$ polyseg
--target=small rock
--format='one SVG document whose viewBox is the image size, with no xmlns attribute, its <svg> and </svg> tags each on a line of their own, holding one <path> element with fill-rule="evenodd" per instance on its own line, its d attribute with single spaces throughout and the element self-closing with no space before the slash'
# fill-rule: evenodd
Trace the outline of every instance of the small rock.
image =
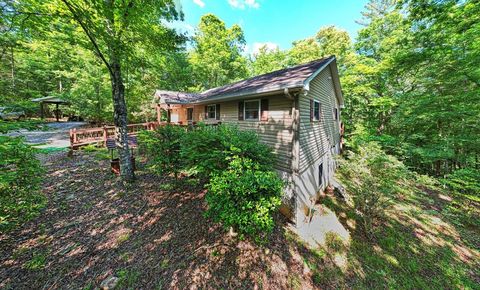
<svg viewBox="0 0 480 290">
<path fill-rule="evenodd" d="M 105 290 L 107 290 L 114 289 L 118 283 L 119 280 L 120 279 L 114 276 L 111 276 L 102 281 L 100 285 L 100 289 Z"/>
</svg>

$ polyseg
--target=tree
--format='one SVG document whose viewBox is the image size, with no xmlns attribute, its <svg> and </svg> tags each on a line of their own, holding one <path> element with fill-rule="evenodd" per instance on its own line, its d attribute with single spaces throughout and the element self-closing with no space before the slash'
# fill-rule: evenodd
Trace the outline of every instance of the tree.
<svg viewBox="0 0 480 290">
<path fill-rule="evenodd" d="M 352 53 L 352 45 L 350 37 L 346 31 L 338 28 L 334 26 L 328 26 L 320 29 L 317 33 L 315 37 L 319 47 L 322 56 L 326 56 L 335 55 L 340 66 L 342 66 L 345 59 L 349 53 Z"/>
<path fill-rule="evenodd" d="M 359 24 L 364 26 L 368 26 L 372 20 L 382 18 L 388 14 L 388 13 L 392 12 L 395 7 L 399 1 L 397 0 L 370 0 L 365 6 L 365 11 L 361 12 L 363 19 L 355 21 Z"/>
<path fill-rule="evenodd" d="M 172 0 L 154 0 L 141 2 L 107 0 L 92 3 L 86 0 L 82 1 L 61 0 L 74 19 L 81 27 L 88 38 L 93 50 L 106 66 L 108 70 L 111 82 L 114 114 L 114 119 L 121 166 L 121 174 L 124 180 L 133 181 L 135 177 L 128 144 L 127 109 L 125 98 L 125 90 L 122 63 L 126 58 L 135 42 L 140 40 L 145 41 L 156 40 L 161 48 L 175 45 L 176 36 L 172 30 L 168 30 L 160 24 L 160 18 L 170 19 L 179 17 Z"/>
<path fill-rule="evenodd" d="M 277 70 L 282 69 L 287 67 L 288 58 L 286 57 L 288 56 L 286 52 L 282 51 L 277 47 L 274 49 L 270 49 L 265 45 L 260 47 L 259 51 L 254 55 L 254 59 L 250 61 L 251 71 L 251 75 L 254 76 L 263 74 L 271 72 Z"/>
<path fill-rule="evenodd" d="M 318 44 L 314 38 L 309 38 L 293 42 L 293 46 L 288 52 L 289 59 L 288 61 L 290 65 L 296 65 L 304 63 L 318 59 L 322 57 L 322 53 Z"/>
<path fill-rule="evenodd" d="M 193 39 L 194 48 L 190 55 L 190 59 L 195 75 L 198 88 L 203 89 L 215 87 L 227 84 L 235 80 L 245 78 L 247 75 L 246 59 L 242 54 L 245 43 L 243 32 L 239 25 L 234 25 L 230 28 L 226 28 L 225 23 L 213 14 L 205 14 L 201 19 L 196 33 Z"/>
</svg>

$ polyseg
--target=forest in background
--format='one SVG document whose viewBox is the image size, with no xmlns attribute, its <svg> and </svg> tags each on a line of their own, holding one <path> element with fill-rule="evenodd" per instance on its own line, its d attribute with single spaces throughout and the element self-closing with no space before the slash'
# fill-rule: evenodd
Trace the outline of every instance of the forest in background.
<svg viewBox="0 0 480 290">
<path fill-rule="evenodd" d="M 165 21 L 142 28 L 152 33 L 151 37 L 141 38 L 136 35 L 127 35 L 128 48 L 121 59 L 130 123 L 153 118 L 152 96 L 155 89 L 186 91 L 200 91 L 249 77 L 313 60 L 333 54 L 337 57 L 346 104 L 342 114 L 350 147 L 365 141 L 378 141 L 387 152 L 395 155 L 415 171 L 438 176 L 450 175 L 458 178 L 450 178 L 461 188 L 474 188 L 479 177 L 480 129 L 480 8 L 478 1 L 370 0 L 358 21 L 363 27 L 353 41 L 345 30 L 334 26 L 323 27 L 312 37 L 295 41 L 289 50 L 262 48 L 254 55 L 246 54 L 244 34 L 240 26 L 227 27 L 221 19 L 211 14 L 203 16 L 193 36 L 183 35 L 169 28 L 168 20 L 182 17 L 181 11 L 164 15 Z M 92 45 L 77 23 L 57 8 L 62 3 L 37 1 L 8 1 L 1 1 L 0 38 L 0 105 L 16 105 L 32 113 L 38 108 L 29 99 L 53 95 L 68 99 L 72 104 L 69 110 L 97 123 L 111 122 L 113 118 L 112 93 L 108 70 L 92 49 Z"/>
</svg>

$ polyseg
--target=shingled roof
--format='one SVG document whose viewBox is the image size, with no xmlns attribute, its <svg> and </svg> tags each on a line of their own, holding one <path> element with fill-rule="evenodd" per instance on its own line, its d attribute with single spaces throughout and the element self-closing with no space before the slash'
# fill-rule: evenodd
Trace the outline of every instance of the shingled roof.
<svg viewBox="0 0 480 290">
<path fill-rule="evenodd" d="M 279 70 L 216 88 L 209 89 L 199 94 L 192 93 L 165 91 L 157 91 L 155 95 L 158 97 L 163 97 L 167 103 L 194 103 L 204 101 L 215 100 L 248 95 L 252 94 L 273 92 L 278 90 L 300 88 L 304 86 L 305 81 L 321 68 L 325 66 L 336 58 L 333 56 L 328 57 L 292 67 Z"/>
</svg>

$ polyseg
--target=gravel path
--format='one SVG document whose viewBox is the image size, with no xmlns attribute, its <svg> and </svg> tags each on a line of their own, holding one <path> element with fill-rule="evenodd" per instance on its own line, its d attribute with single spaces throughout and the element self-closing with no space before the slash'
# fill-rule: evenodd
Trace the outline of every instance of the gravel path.
<svg viewBox="0 0 480 290">
<path fill-rule="evenodd" d="M 29 131 L 24 129 L 6 134 L 8 136 L 16 137 L 19 136 L 24 136 L 28 144 L 40 144 L 35 147 L 42 148 L 49 147 L 64 148 L 70 146 L 69 133 L 69 129 L 84 127 L 87 123 L 85 122 L 60 122 L 56 123 L 50 123 L 46 124 L 47 129 L 40 131 Z"/>
</svg>

